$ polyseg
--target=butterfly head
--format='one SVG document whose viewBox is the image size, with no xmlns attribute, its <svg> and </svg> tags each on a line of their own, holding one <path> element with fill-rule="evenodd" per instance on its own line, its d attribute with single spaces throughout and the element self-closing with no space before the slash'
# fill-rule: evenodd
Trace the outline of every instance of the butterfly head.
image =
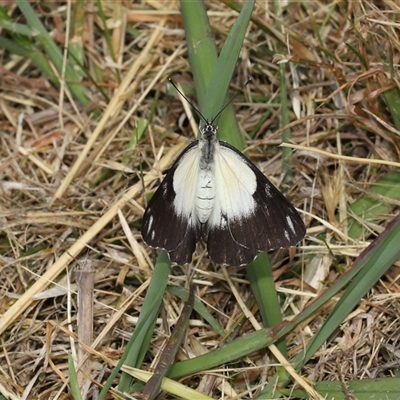
<svg viewBox="0 0 400 400">
<path fill-rule="evenodd" d="M 200 128 L 201 138 L 208 141 L 210 140 L 214 140 L 216 137 L 217 127 L 214 123 L 214 119 L 210 122 L 206 120 L 204 126 L 203 124 Z"/>
</svg>

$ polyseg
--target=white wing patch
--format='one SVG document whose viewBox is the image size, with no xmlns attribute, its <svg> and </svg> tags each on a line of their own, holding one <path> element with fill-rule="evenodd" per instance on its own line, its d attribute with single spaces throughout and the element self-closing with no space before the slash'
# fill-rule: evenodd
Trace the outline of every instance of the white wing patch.
<svg viewBox="0 0 400 400">
<path fill-rule="evenodd" d="M 217 141 L 215 144 L 214 169 L 215 183 L 215 196 L 214 207 L 208 221 L 209 227 L 215 227 L 220 225 L 221 221 L 221 215 L 225 215 L 227 220 L 240 220 L 254 213 L 256 206 L 253 196 L 256 190 L 257 186 L 256 176 L 252 170 L 243 160 L 238 154 L 229 148 L 222 146 Z"/>
<path fill-rule="evenodd" d="M 196 202 L 199 174 L 200 170 L 199 165 L 200 153 L 198 144 L 188 151 L 184 156 L 177 167 L 173 176 L 173 188 L 175 192 L 174 207 L 177 215 L 188 219 L 193 213 Z M 194 224 L 196 219 L 191 219 Z"/>
<path fill-rule="evenodd" d="M 147 228 L 148 232 L 151 230 L 153 222 L 154 222 L 154 219 L 152 215 L 150 215 L 148 222 Z"/>
</svg>

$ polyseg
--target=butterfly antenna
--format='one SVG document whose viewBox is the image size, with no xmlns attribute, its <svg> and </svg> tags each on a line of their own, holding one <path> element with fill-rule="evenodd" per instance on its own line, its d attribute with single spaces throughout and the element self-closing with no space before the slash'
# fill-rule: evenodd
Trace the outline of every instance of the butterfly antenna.
<svg viewBox="0 0 400 400">
<path fill-rule="evenodd" d="M 203 120 L 206 124 L 210 124 L 213 125 L 214 123 L 219 117 L 222 113 L 232 102 L 239 94 L 243 93 L 243 92 L 245 88 L 252 80 L 252 78 L 249 78 L 240 90 L 230 99 L 210 122 L 206 119 L 203 115 L 193 104 L 182 92 L 173 81 L 170 77 L 169 81 L 177 91 L 189 104 L 197 113 Z"/>
<path fill-rule="evenodd" d="M 212 120 L 211 123 L 212 125 L 217 120 L 222 113 L 233 101 L 239 94 L 243 93 L 243 92 L 246 87 L 252 80 L 252 78 L 249 78 L 240 90 L 229 100 L 217 114 Z"/>
<path fill-rule="evenodd" d="M 172 85 L 177 91 L 188 103 L 196 112 L 203 120 L 207 125 L 208 122 L 207 120 L 203 115 L 194 105 L 183 93 L 174 82 L 170 77 L 169 80 L 169 81 Z"/>
</svg>

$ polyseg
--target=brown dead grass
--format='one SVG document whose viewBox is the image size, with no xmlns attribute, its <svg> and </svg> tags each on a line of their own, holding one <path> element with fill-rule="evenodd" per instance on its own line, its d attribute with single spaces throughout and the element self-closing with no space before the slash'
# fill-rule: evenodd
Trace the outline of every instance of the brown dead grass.
<svg viewBox="0 0 400 400">
<path fill-rule="evenodd" d="M 86 312 L 93 313 L 95 353 L 117 362 L 134 327 L 152 270 L 153 252 L 142 244 L 139 229 L 144 203 L 144 183 L 147 193 L 160 182 L 154 179 L 188 141 L 177 132 L 192 137 L 178 97 L 166 95 L 169 75 L 179 82 L 191 82 L 183 28 L 177 3 L 145 2 L 123 4 L 129 10 L 111 32 L 118 65 L 113 64 L 97 19 L 88 14 L 84 34 L 86 63 L 111 100 L 107 103 L 92 82 L 84 80 L 93 103 L 87 108 L 80 107 L 68 95 L 53 88 L 29 60 L 3 52 L 0 75 L 0 232 L 1 320 L 2 343 L 0 383 L 6 390 L 29 399 L 68 398 L 67 390 L 61 388 L 68 377 L 67 353 L 77 351 L 77 301 L 77 270 L 85 266 L 89 286 L 94 282 L 94 309 Z M 292 160 L 295 167 L 294 188 L 287 193 L 294 205 L 307 211 L 308 238 L 299 251 L 313 253 L 313 260 L 318 266 L 318 282 L 313 282 L 316 293 L 340 274 L 333 266 L 333 256 L 344 270 L 366 244 L 346 244 L 346 206 L 364 194 L 365 187 L 391 168 L 385 162 L 399 162 L 399 134 L 381 96 L 386 88 L 395 87 L 399 58 L 399 28 L 391 14 L 400 15 L 399 5 L 387 0 L 378 7 L 369 1 L 341 2 L 333 10 L 331 2 L 292 3 L 281 19 L 286 31 L 292 34 L 290 39 L 274 30 L 269 36 L 252 23 L 231 87 L 234 92 L 250 75 L 255 83 L 245 88 L 250 102 L 235 103 L 239 122 L 247 133 L 255 127 L 266 110 L 270 111 L 251 146 L 250 156 L 274 182 L 280 183 L 280 106 L 269 100 L 278 95 L 277 61 L 292 60 L 287 80 L 290 90 L 293 143 L 334 154 L 384 160 L 380 165 L 342 162 L 310 150 L 294 150 Z M 349 316 L 337 333 L 304 369 L 302 374 L 313 381 L 387 376 L 398 359 L 394 351 L 399 342 L 398 269 L 393 269 Z M 174 266 L 171 284 L 184 285 L 189 275 L 195 278 L 197 294 L 226 328 L 239 318 L 241 312 L 219 267 L 212 264 L 200 248 L 193 261 L 194 270 Z M 267 380 L 269 355 L 261 352 L 248 361 L 249 369 L 191 378 L 196 386 L 214 398 L 249 398 L 246 384 Z M 146 362 L 150 367 L 179 315 L 182 303 L 167 294 Z M 192 319 L 185 348 L 206 351 L 219 345 L 219 339 L 200 319 Z M 44 6 L 36 10 L 61 46 L 65 46 L 65 9 L 54 1 L 51 11 Z M 236 14 L 221 3 L 209 2 L 210 20 L 217 32 L 228 32 Z M 320 324 L 328 308 L 290 338 L 290 357 L 302 351 L 303 343 Z M 285 306 L 294 309 L 306 306 L 309 294 L 304 288 L 307 281 L 285 280 L 279 269 L 276 275 L 279 290 L 295 289 L 302 300 Z M 275 24 L 271 3 L 258 2 L 253 16 L 261 23 L 273 28 Z M 129 144 L 140 117 L 150 122 L 145 135 L 131 151 Z M 230 271 L 244 300 L 252 297 L 241 269 Z M 96 355 L 86 367 L 96 381 L 104 379 L 103 360 Z M 334 236 L 339 242 L 330 252 L 315 237 L 325 231 L 328 243 Z M 357 48 L 368 63 L 364 66 L 345 43 Z M 254 328 L 245 322 L 237 330 L 238 336 Z M 236 388 L 230 387 L 226 376 L 236 374 Z M 111 19 L 114 9 L 105 1 L 105 14 Z M 383 216 L 377 232 L 393 217 Z M 132 231 L 122 229 L 126 219 Z M 121 72 L 122 84 L 116 77 L 115 70 Z M 144 182 L 140 178 L 141 168 L 146 172 Z M 327 223 L 314 220 L 310 215 L 317 216 Z M 153 175 L 146 173 L 155 164 Z M 224 40 L 216 33 L 218 44 Z M 15 5 L 8 3 L 10 13 Z M 92 116 L 93 108 L 100 117 Z"/>
</svg>

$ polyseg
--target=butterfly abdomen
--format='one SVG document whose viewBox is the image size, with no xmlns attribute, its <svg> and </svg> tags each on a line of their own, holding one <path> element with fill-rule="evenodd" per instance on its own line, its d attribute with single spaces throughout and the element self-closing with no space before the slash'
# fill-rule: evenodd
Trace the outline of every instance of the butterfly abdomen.
<svg viewBox="0 0 400 400">
<path fill-rule="evenodd" d="M 203 224 L 207 222 L 209 218 L 214 207 L 215 193 L 215 184 L 213 174 L 211 171 L 203 170 L 200 174 L 199 178 L 197 194 L 196 201 L 196 215 L 198 220 Z"/>
</svg>

